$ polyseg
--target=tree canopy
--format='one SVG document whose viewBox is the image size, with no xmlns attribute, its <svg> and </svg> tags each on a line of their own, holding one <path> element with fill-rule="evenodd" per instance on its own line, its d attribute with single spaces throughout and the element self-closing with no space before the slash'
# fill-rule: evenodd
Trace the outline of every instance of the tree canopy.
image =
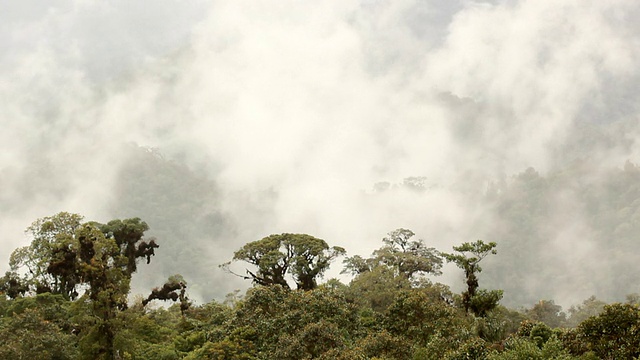
<svg viewBox="0 0 640 360">
<path fill-rule="evenodd" d="M 296 283 L 298 289 L 309 290 L 317 288 L 317 278 L 323 275 L 334 259 L 346 253 L 344 249 L 336 246 L 330 247 L 325 241 L 306 234 L 293 234 L 286 233 L 277 235 L 270 235 L 260 240 L 248 243 L 234 253 L 233 261 L 243 261 L 255 266 L 256 270 L 246 269 L 247 278 L 260 285 L 279 285 L 289 289 L 286 276 L 290 275 Z M 228 268 L 230 262 L 222 265 Z"/>
<path fill-rule="evenodd" d="M 443 262 L 442 258 L 439 252 L 434 248 L 426 246 L 423 240 L 410 240 L 415 234 L 411 230 L 400 228 L 390 232 L 382 240 L 384 246 L 379 249 L 374 251 L 371 257 L 366 259 L 358 255 L 345 259 L 344 263 L 345 267 L 344 271 L 356 275 L 372 270 L 378 266 L 383 266 L 392 270 L 397 276 L 401 276 L 409 280 L 415 280 L 418 276 L 430 274 L 433 275 L 440 275 Z"/>
<path fill-rule="evenodd" d="M 155 249 L 159 247 L 154 239 L 144 239 L 144 232 L 150 228 L 139 218 L 109 221 L 106 225 L 95 222 L 84 222 L 81 215 L 63 212 L 37 220 L 26 230 L 32 237 L 31 245 L 15 250 L 10 259 L 11 272 L 6 275 L 0 287 L 8 296 L 14 299 L 29 293 L 38 294 L 56 294 L 67 300 L 78 300 L 78 304 L 87 305 L 86 310 L 89 317 L 84 318 L 87 334 L 79 344 L 85 357 L 95 359 L 113 359 L 116 337 L 119 327 L 118 315 L 127 309 L 131 278 L 137 269 L 137 261 L 144 257 L 149 264 Z"/>
<path fill-rule="evenodd" d="M 499 304 L 501 291 L 480 289 L 477 276 L 481 269 L 479 262 L 495 252 L 496 244 L 479 241 L 452 247 L 456 253 L 443 254 L 412 239 L 413 232 L 400 228 L 383 239 L 383 246 L 368 258 L 354 256 L 346 259 L 346 271 L 356 275 L 348 285 L 336 279 L 318 283 L 330 263 L 345 252 L 342 248 L 329 246 L 325 241 L 306 234 L 288 234 L 272 235 L 245 245 L 234 254 L 234 260 L 251 264 L 245 277 L 255 284 L 245 293 L 233 292 L 223 304 L 213 300 L 203 304 L 190 303 L 186 291 L 187 281 L 176 274 L 145 297 L 129 298 L 129 284 L 141 261 L 149 262 L 158 246 L 144 235 L 149 226 L 138 218 L 111 221 L 106 224 L 82 221 L 80 216 L 59 214 L 35 222 L 43 233 L 34 244 L 24 248 L 26 254 L 42 254 L 22 257 L 0 283 L 0 359 L 187 359 L 242 359 L 246 360 L 297 359 L 347 360 L 356 359 L 498 360 L 521 359 L 632 359 L 640 355 L 638 295 L 630 295 L 627 304 L 605 304 L 592 296 L 566 313 L 552 300 L 542 300 L 528 309 L 512 310 Z M 456 264 L 465 271 L 466 290 L 459 295 L 445 285 L 433 282 L 423 276 L 440 274 L 443 258 Z M 153 300 L 169 300 L 176 303 L 167 307 L 153 307 Z M 64 224 L 71 219 L 79 219 L 77 224 L 65 228 Z M 42 269 L 42 273 L 30 272 L 27 263 L 34 269 Z M 77 293 L 69 292 L 73 279 Z M 287 281 L 292 281 L 298 286 L 291 290 Z"/>
</svg>

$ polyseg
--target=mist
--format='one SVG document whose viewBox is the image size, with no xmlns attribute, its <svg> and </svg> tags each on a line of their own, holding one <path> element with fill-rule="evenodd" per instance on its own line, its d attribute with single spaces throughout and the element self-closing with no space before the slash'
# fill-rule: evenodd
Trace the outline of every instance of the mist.
<svg viewBox="0 0 640 360">
<path fill-rule="evenodd" d="M 11 251 L 30 242 L 23 232 L 33 220 L 62 211 L 76 212 L 97 221 L 137 216 L 148 222 L 161 247 L 155 259 L 134 278 L 134 291 L 144 293 L 170 275 L 180 272 L 190 284 L 190 295 L 202 303 L 250 285 L 218 269 L 242 245 L 276 232 L 308 233 L 345 248 L 349 255 L 370 255 L 388 231 L 406 227 L 442 252 L 468 240 L 498 241 L 498 256 L 487 260 L 480 284 L 505 289 L 505 303 L 520 307 L 542 298 L 567 306 L 594 295 L 609 301 L 639 290 L 640 283 L 611 287 L 618 264 L 638 264 L 634 254 L 615 252 L 602 240 L 620 235 L 593 221 L 599 205 L 613 203 L 609 191 L 587 202 L 588 189 L 606 189 L 616 173 L 633 172 L 640 158 L 639 94 L 640 6 L 636 1 L 415 1 L 350 0 L 325 4 L 309 1 L 202 1 L 108 2 L 59 0 L 44 5 L 34 1 L 4 4 L 0 16 L 0 223 L 0 270 L 5 271 Z M 549 185 L 539 219 L 531 229 L 519 225 L 506 196 L 537 179 Z M 460 290 L 463 275 L 449 266 L 438 280 Z M 635 230 L 638 203 L 628 197 L 630 210 L 622 215 Z M 534 234 L 535 244 L 522 247 L 523 234 Z M 339 276 L 341 265 L 338 261 L 327 276 Z M 527 219 L 531 210 L 517 210 Z M 568 173 L 568 181 L 555 180 Z"/>
</svg>

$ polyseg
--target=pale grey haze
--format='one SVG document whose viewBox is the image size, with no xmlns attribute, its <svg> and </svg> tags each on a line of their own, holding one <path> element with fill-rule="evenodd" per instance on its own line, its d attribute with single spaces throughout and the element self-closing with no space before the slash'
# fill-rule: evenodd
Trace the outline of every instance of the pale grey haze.
<svg viewBox="0 0 640 360">
<path fill-rule="evenodd" d="M 141 267 L 134 288 L 141 293 L 177 272 L 190 282 L 192 296 L 203 303 L 249 285 L 216 267 L 231 258 L 234 249 L 272 233 L 305 232 L 346 248 L 349 254 L 366 256 L 381 245 L 380 239 L 390 230 L 407 227 L 432 246 L 444 251 L 464 241 L 499 239 L 498 255 L 484 266 L 487 286 L 506 289 L 505 303 L 516 306 L 541 297 L 567 306 L 593 295 L 608 300 L 618 299 L 607 287 L 618 275 L 610 267 L 623 259 L 629 264 L 640 263 L 633 253 L 608 251 L 601 228 L 588 217 L 606 197 L 586 206 L 582 194 L 572 186 L 553 188 L 543 226 L 535 226 L 538 252 L 528 254 L 511 228 L 522 228 L 502 216 L 512 210 L 492 206 L 485 198 L 494 185 L 509 186 L 521 176 L 559 174 L 576 162 L 588 165 L 577 183 L 600 184 L 608 173 L 640 162 L 640 3 L 636 0 L 595 0 L 447 1 L 443 0 L 239 1 L 18 1 L 0 0 L 0 270 L 5 271 L 11 251 L 30 242 L 23 231 L 35 219 L 62 211 L 77 212 L 94 221 L 137 216 L 147 221 L 162 247 L 150 267 Z M 462 275 L 452 266 L 438 280 L 460 290 Z M 502 249 L 511 249 L 527 272 L 517 272 L 498 264 L 511 263 Z M 632 229 L 640 225 L 640 213 L 633 208 L 621 215 Z M 338 276 L 342 264 L 335 263 L 329 276 Z M 401 183 L 414 176 L 418 189 Z M 626 293 L 640 292 L 640 283 L 633 283 Z"/>
</svg>

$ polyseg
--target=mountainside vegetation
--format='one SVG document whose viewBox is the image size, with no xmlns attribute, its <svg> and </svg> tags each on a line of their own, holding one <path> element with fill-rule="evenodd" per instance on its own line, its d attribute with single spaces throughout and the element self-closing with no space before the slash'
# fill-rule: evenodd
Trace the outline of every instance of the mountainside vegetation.
<svg viewBox="0 0 640 360">
<path fill-rule="evenodd" d="M 236 273 L 254 284 L 246 293 L 231 292 L 223 302 L 211 301 L 197 306 L 189 300 L 187 282 L 181 275 L 174 275 L 163 285 L 152 290 L 148 297 L 129 298 L 130 282 L 138 268 L 140 259 L 147 264 L 162 247 L 162 241 L 145 237 L 148 225 L 139 218 L 111 221 L 105 224 L 85 222 L 79 214 L 61 213 L 35 221 L 28 229 L 33 243 L 13 252 L 10 269 L 0 281 L 0 359 L 376 359 L 632 359 L 640 356 L 640 309 L 637 295 L 629 294 L 626 303 L 609 304 L 592 297 L 565 312 L 551 300 L 541 300 L 530 308 L 510 309 L 500 304 L 503 290 L 487 290 L 479 277 L 481 261 L 500 252 L 500 243 L 479 241 L 453 246 L 453 253 L 445 253 L 428 246 L 425 241 L 413 239 L 414 233 L 406 228 L 392 231 L 382 241 L 382 246 L 367 258 L 357 255 L 344 258 L 344 271 L 355 276 L 348 285 L 332 278 L 321 283 L 322 275 L 337 258 L 346 255 L 345 250 L 306 234 L 275 234 L 245 245 L 235 252 L 232 260 L 247 263 L 246 274 Z M 442 274 L 444 260 L 457 264 L 464 272 L 465 289 L 460 295 L 432 278 Z M 168 308 L 159 306 L 157 301 L 170 301 Z"/>
</svg>

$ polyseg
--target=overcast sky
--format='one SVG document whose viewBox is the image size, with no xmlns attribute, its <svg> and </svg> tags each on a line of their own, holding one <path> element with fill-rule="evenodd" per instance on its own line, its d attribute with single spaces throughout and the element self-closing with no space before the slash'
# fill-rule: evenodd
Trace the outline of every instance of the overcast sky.
<svg viewBox="0 0 640 360">
<path fill-rule="evenodd" d="M 474 225 L 481 212 L 445 186 L 461 179 L 478 179 L 477 186 L 485 186 L 486 179 L 512 175 L 531 166 L 543 172 L 567 160 L 560 154 L 578 126 L 624 121 L 638 116 L 640 29 L 640 3 L 636 0 L 592 0 L 450 1 L 446 0 L 236 1 L 91 1 L 0 1 L 0 269 L 4 271 L 12 249 L 29 243 L 22 231 L 36 218 L 66 211 L 82 213 L 89 219 L 107 222 L 117 170 L 124 160 L 123 142 L 154 147 L 170 157 L 177 157 L 216 180 L 225 194 L 254 193 L 272 189 L 279 193 L 270 222 L 242 230 L 238 245 L 277 232 L 306 232 L 363 255 L 380 246 L 379 239 L 393 229 L 406 226 L 441 249 L 482 235 L 483 227 Z M 397 194 L 372 203 L 366 196 L 378 181 L 397 183 L 410 176 L 426 177 L 435 190 L 420 198 Z M 638 122 L 625 130 L 631 143 L 605 148 L 592 155 L 599 161 L 617 164 L 640 159 Z M 221 206 L 240 219 L 249 205 L 229 194 Z"/>
</svg>

